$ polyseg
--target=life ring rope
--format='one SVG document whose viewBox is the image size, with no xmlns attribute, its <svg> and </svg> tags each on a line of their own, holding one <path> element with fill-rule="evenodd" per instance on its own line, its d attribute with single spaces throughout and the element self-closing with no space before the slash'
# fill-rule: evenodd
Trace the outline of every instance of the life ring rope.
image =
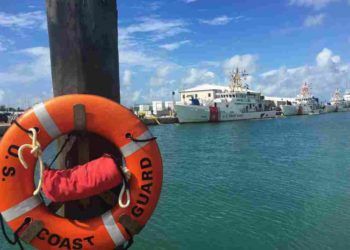
<svg viewBox="0 0 350 250">
<path fill-rule="evenodd" d="M 41 189 L 43 176 L 44 168 L 44 163 L 42 157 L 42 152 L 40 143 L 37 139 L 37 131 L 35 128 L 31 128 L 27 131 L 29 131 L 28 136 L 32 139 L 32 143 L 30 144 L 24 144 L 19 147 L 18 152 L 18 156 L 20 161 L 22 165 L 25 169 L 28 169 L 28 165 L 23 155 L 24 149 L 31 149 L 30 153 L 35 157 L 38 158 L 40 169 L 39 181 L 37 186 L 33 193 L 34 196 L 39 194 Z"/>
<path fill-rule="evenodd" d="M 37 131 L 34 127 L 27 130 L 22 127 L 20 127 L 23 131 L 27 132 L 28 136 L 32 139 L 32 144 L 23 144 L 18 150 L 18 156 L 21 163 L 25 169 L 28 169 L 28 165 L 25 160 L 22 152 L 26 149 L 31 149 L 30 153 L 38 159 L 40 167 L 40 173 L 38 185 L 33 193 L 34 196 L 39 194 L 42 186 L 43 179 L 44 163 L 42 159 L 42 152 L 40 143 L 37 139 Z M 118 197 L 118 203 L 121 208 L 127 208 L 130 204 L 131 199 L 130 196 L 130 192 L 128 182 L 131 176 L 129 170 L 124 166 L 121 168 L 124 178 L 121 190 Z M 123 201 L 124 193 L 126 196 L 126 202 Z M 136 141 L 131 135 L 131 140 Z M 157 138 L 152 138 L 147 140 L 149 141 Z M 16 121 L 15 123 L 17 126 L 18 124 Z M 67 143 L 65 141 L 64 145 Z"/>
<path fill-rule="evenodd" d="M 125 181 L 124 179 L 123 182 L 122 188 L 119 194 L 118 201 L 119 206 L 122 208 L 127 208 L 130 204 L 130 192 L 129 187 L 126 186 L 128 186 Z M 124 192 L 126 195 L 126 201 L 124 204 L 123 200 Z"/>
</svg>

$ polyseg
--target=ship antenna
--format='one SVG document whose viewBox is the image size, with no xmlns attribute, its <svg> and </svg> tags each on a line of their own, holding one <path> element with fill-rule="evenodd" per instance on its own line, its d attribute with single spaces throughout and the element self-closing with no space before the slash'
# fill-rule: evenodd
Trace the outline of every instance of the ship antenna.
<svg viewBox="0 0 350 250">
<path fill-rule="evenodd" d="M 245 69 L 242 74 L 244 81 L 247 81 L 247 78 L 249 75 L 246 71 Z M 249 86 L 246 82 L 244 83 L 246 88 L 249 89 Z"/>
</svg>

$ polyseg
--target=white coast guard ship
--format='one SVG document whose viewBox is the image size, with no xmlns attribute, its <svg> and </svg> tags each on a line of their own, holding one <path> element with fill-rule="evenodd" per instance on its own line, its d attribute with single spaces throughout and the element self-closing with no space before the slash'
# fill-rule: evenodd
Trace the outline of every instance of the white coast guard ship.
<svg viewBox="0 0 350 250">
<path fill-rule="evenodd" d="M 343 95 L 344 99 L 349 106 L 350 104 L 350 90 L 346 90 L 344 96 Z"/>
<path fill-rule="evenodd" d="M 301 88 L 300 94 L 298 96 L 297 94 L 296 102 L 291 104 L 292 105 L 281 105 L 282 113 L 286 116 L 296 115 L 319 114 L 323 112 L 323 109 L 322 109 L 318 99 L 311 95 L 310 90 L 310 86 L 308 83 L 304 83 Z"/>
<path fill-rule="evenodd" d="M 274 118 L 276 117 L 276 110 L 269 102 L 265 101 L 261 93 L 250 90 L 247 84 L 241 79 L 241 74 L 238 69 L 231 75 L 231 82 L 228 90 L 216 94 L 213 100 L 199 102 L 201 101 L 192 97 L 192 103 L 189 105 L 184 103 L 175 105 L 176 113 L 180 123 L 199 122 L 216 122 L 221 121 L 244 120 L 251 119 Z M 242 74 L 245 78 L 248 75 L 244 73 Z"/>
<path fill-rule="evenodd" d="M 331 98 L 331 103 L 334 107 L 335 105 L 335 111 L 338 112 L 345 112 L 350 111 L 350 102 L 346 101 L 345 98 L 348 98 L 349 93 L 347 93 L 343 96 L 338 88 L 337 90 L 336 88 L 335 94 L 334 92 L 332 99 Z"/>
</svg>

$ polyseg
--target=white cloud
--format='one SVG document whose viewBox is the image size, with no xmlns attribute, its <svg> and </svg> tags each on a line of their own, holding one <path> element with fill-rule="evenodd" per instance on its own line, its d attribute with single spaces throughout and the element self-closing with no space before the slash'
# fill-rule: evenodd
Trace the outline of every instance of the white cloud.
<svg viewBox="0 0 350 250">
<path fill-rule="evenodd" d="M 206 60 L 208 61 L 203 61 L 198 64 L 206 67 L 219 67 L 221 66 L 221 62 L 219 61 L 210 61 Z"/>
<path fill-rule="evenodd" d="M 49 79 L 51 74 L 50 57 L 49 48 L 45 47 L 33 47 L 35 48 L 30 48 L 18 51 L 17 54 L 21 54 L 29 58 L 29 61 L 20 63 L 10 67 L 4 71 L 0 71 L 0 79 L 3 84 L 10 84 L 14 83 L 18 84 L 29 83 L 33 83 L 39 80 L 45 79 Z"/>
<path fill-rule="evenodd" d="M 14 64 L 4 67 L 0 70 L 0 80 L 1 78 L 0 87 L 6 91 L 6 95 L 4 97 L 4 103 L 15 106 L 27 107 L 32 105 L 34 100 L 44 100 L 48 98 L 48 96 L 52 96 L 51 74 L 50 57 L 49 49 L 46 47 L 33 47 L 11 53 L 14 58 L 21 59 L 19 63 Z M 50 93 L 49 95 L 39 94 L 45 92 Z"/>
<path fill-rule="evenodd" d="M 198 1 L 196 0 L 184 0 L 184 2 L 188 4 L 188 3 L 192 3 Z"/>
<path fill-rule="evenodd" d="M 154 41 L 159 40 L 185 32 L 190 32 L 186 27 L 188 25 L 181 19 L 164 20 L 157 17 L 139 18 L 139 22 L 131 25 L 119 28 L 119 38 L 120 64 L 125 64 L 129 66 L 140 66 L 146 68 L 155 68 L 159 66 L 171 64 L 164 55 L 155 53 L 154 47 L 150 46 L 148 42 L 151 40 L 154 46 Z M 170 48 L 170 45 L 165 47 Z"/>
<path fill-rule="evenodd" d="M 0 35 L 0 52 L 2 52 L 8 50 L 9 46 L 13 45 L 14 43 L 13 41 L 5 37 Z"/>
<path fill-rule="evenodd" d="M 150 2 L 148 7 L 153 11 L 155 11 L 161 8 L 161 7 L 163 3 L 160 1 L 156 1 L 154 2 Z"/>
<path fill-rule="evenodd" d="M 317 26 L 322 24 L 324 20 L 325 16 L 325 14 L 321 14 L 323 13 L 317 15 L 313 15 L 307 16 L 305 20 L 304 21 L 304 26 L 306 27 Z"/>
<path fill-rule="evenodd" d="M 125 37 L 127 37 L 133 34 L 140 33 L 149 33 L 152 40 L 161 40 L 165 38 L 174 36 L 186 32 L 190 31 L 186 28 L 187 24 L 186 22 L 180 19 L 175 19 L 167 20 L 161 19 L 154 17 L 144 17 L 140 19 L 140 23 L 135 24 L 128 26 L 124 28 L 120 28 L 120 34 Z"/>
<path fill-rule="evenodd" d="M 213 19 L 199 19 L 199 22 L 204 24 L 213 25 L 225 25 L 229 23 L 234 19 L 225 15 L 222 16 L 220 16 Z"/>
<path fill-rule="evenodd" d="M 292 5 L 300 6 L 311 7 L 317 10 L 321 9 L 325 7 L 329 4 L 335 2 L 339 1 L 337 0 L 291 0 L 288 2 Z"/>
<path fill-rule="evenodd" d="M 0 41 L 0 52 L 6 51 L 7 49 L 7 47 L 5 46 L 3 41 L 1 39 Z"/>
<path fill-rule="evenodd" d="M 342 64 L 338 55 L 334 55 L 332 51 L 326 48 L 324 48 L 316 57 L 316 65 L 305 65 L 294 68 L 289 68 L 283 67 L 266 72 L 260 75 L 257 81 L 259 84 L 255 86 L 257 89 L 261 89 L 264 94 L 268 95 L 293 97 L 298 95 L 301 84 L 306 81 L 312 84 L 312 93 L 317 97 L 321 97 L 322 100 L 329 98 L 336 88 L 344 88 L 345 83 L 350 77 L 350 64 Z"/>
<path fill-rule="evenodd" d="M 10 49 L 8 48 L 11 48 L 15 43 L 14 41 L 5 37 L 1 36 L 0 37 L 0 52 L 2 51 L 6 51 Z"/>
<path fill-rule="evenodd" d="M 150 85 L 153 86 L 161 86 L 167 83 L 168 82 L 167 77 L 173 68 L 173 67 L 169 65 L 164 65 L 166 66 L 162 66 L 157 69 L 155 76 L 151 77 L 150 81 Z"/>
<path fill-rule="evenodd" d="M 0 12 L 0 26 L 17 29 L 20 28 L 28 28 L 30 29 L 35 28 L 39 28 L 43 29 L 45 26 L 46 20 L 46 16 L 44 12 L 40 11 L 32 11 L 34 12 L 30 12 L 13 14 L 2 12 Z"/>
<path fill-rule="evenodd" d="M 132 72 L 129 70 L 125 70 L 123 74 L 123 80 L 122 84 L 126 86 L 127 86 L 131 85 L 132 81 Z"/>
<path fill-rule="evenodd" d="M 171 51 L 175 50 L 179 48 L 183 45 L 191 43 L 190 42 L 190 40 L 183 40 L 185 41 L 181 41 L 173 43 L 164 44 L 159 46 L 161 48 Z"/>
<path fill-rule="evenodd" d="M 333 55 L 333 53 L 330 49 L 326 48 L 325 48 L 317 55 L 316 59 L 317 65 L 321 67 L 330 66 L 340 63 L 341 57 L 337 55 Z"/>
<path fill-rule="evenodd" d="M 206 69 L 200 69 L 192 68 L 187 72 L 187 76 L 186 77 L 182 79 L 182 83 L 189 85 L 200 84 L 204 82 L 212 82 L 215 78 L 215 73 Z"/>
<path fill-rule="evenodd" d="M 119 53 L 119 59 L 121 64 L 124 64 L 134 66 L 152 67 L 157 67 L 155 66 L 159 64 L 159 59 L 154 57 L 150 55 L 145 54 L 144 52 L 139 49 L 140 50 L 126 49 L 121 49 Z"/>
<path fill-rule="evenodd" d="M 256 62 L 258 58 L 256 55 L 248 54 L 244 54 L 246 55 L 236 55 L 226 60 L 223 65 L 224 72 L 226 75 L 230 75 L 232 71 L 238 68 L 241 70 L 245 70 L 249 72 L 250 73 L 254 73 L 256 69 Z"/>
</svg>

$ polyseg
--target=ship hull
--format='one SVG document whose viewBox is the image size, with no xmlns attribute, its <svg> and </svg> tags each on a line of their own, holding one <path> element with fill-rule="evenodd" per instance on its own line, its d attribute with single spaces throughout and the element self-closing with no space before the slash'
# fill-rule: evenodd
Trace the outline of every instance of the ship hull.
<svg viewBox="0 0 350 250">
<path fill-rule="evenodd" d="M 182 105 L 175 105 L 176 113 L 180 123 L 187 123 L 210 122 L 232 121 L 241 120 L 259 119 L 276 118 L 276 110 L 271 111 L 251 112 L 243 113 L 232 111 L 224 110 L 218 111 L 218 118 L 214 120 L 211 119 L 210 108 L 206 106 Z"/>
<path fill-rule="evenodd" d="M 349 112 L 350 110 L 350 108 L 348 107 L 344 107 L 338 106 L 336 110 L 338 112 Z"/>
<path fill-rule="evenodd" d="M 314 106 L 308 105 L 300 105 L 299 108 L 299 114 L 304 115 L 316 115 L 320 114 L 325 113 L 324 110 Z"/>
<path fill-rule="evenodd" d="M 281 107 L 283 115 L 288 116 L 293 116 L 298 114 L 298 107 L 293 105 L 281 105 Z"/>
<path fill-rule="evenodd" d="M 334 105 L 326 105 L 324 111 L 325 109 L 326 114 L 327 113 L 335 112 L 337 107 Z"/>
<path fill-rule="evenodd" d="M 175 105 L 175 111 L 180 123 L 191 123 L 204 122 L 208 122 L 210 118 L 210 116 L 209 107 L 205 106 L 185 105 Z"/>
</svg>

